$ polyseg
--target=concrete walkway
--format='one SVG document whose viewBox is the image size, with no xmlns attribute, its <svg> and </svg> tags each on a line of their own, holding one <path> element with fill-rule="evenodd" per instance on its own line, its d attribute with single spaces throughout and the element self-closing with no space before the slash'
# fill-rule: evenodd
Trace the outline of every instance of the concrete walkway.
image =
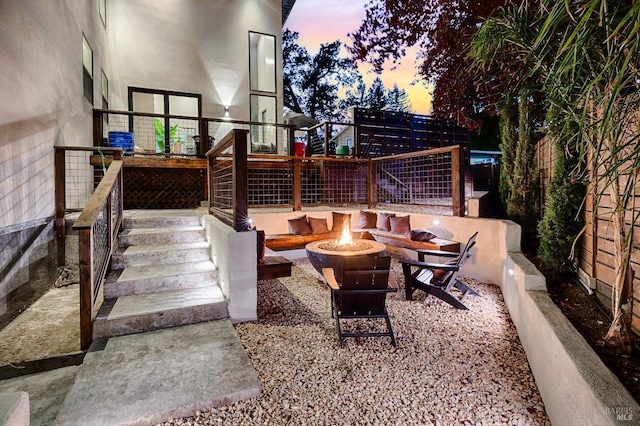
<svg viewBox="0 0 640 426">
<path fill-rule="evenodd" d="M 8 380 L 0 383 L 0 392 L 13 392 L 25 390 L 30 393 L 31 425 L 46 424 L 69 425 L 148 425 L 162 422 L 171 418 L 195 415 L 195 411 L 228 404 L 260 395 L 261 385 L 231 323 L 226 319 L 174 328 L 111 338 L 104 342 L 94 342 L 82 365 Z M 55 395 L 51 393 L 52 385 L 56 390 Z"/>
</svg>

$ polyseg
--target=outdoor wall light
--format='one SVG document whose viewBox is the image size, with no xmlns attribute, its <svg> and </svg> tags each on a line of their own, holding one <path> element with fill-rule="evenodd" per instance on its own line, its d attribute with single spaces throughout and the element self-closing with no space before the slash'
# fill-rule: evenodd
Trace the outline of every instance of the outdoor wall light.
<svg viewBox="0 0 640 426">
<path fill-rule="evenodd" d="M 434 219 L 433 222 L 433 223 L 435 226 L 439 226 L 440 225 L 440 221 L 438 219 Z"/>
<path fill-rule="evenodd" d="M 514 270 L 510 268 L 509 270 L 508 268 L 508 273 L 510 276 L 514 276 L 515 272 Z"/>
<path fill-rule="evenodd" d="M 225 106 L 224 111 L 224 118 L 226 119 L 230 118 L 229 109 L 229 107 L 227 106 Z"/>
</svg>

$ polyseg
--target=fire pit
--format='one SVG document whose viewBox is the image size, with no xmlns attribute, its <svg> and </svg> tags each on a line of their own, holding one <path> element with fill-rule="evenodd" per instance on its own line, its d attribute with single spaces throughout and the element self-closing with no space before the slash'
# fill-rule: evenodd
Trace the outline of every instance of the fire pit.
<svg viewBox="0 0 640 426">
<path fill-rule="evenodd" d="M 364 258 L 386 254 L 386 245 L 372 240 L 352 239 L 349 226 L 346 222 L 339 240 L 321 240 L 308 243 L 305 248 L 309 261 L 319 273 L 322 273 L 322 268 L 333 268 L 338 282 L 342 281 L 344 258 L 355 259 Z"/>
</svg>

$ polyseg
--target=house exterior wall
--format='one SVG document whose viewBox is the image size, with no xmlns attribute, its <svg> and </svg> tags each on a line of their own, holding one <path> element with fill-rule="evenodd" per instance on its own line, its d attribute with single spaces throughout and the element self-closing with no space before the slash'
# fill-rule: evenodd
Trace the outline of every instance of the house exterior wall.
<svg viewBox="0 0 640 426">
<path fill-rule="evenodd" d="M 100 93 L 100 68 L 104 55 L 105 30 L 99 16 L 97 1 L 75 0 L 53 1 L 23 0 L 3 0 L 0 4 L 0 151 L 0 240 L 3 244 L 0 259 L 0 316 L 9 310 L 10 293 L 26 283 L 30 283 L 29 292 L 36 293 L 49 287 L 53 282 L 34 278 L 39 276 L 48 277 L 51 270 L 55 272 L 55 245 L 50 243 L 54 237 L 52 222 L 54 211 L 54 145 L 87 145 L 91 143 L 92 105 L 84 98 L 82 80 L 82 38 L 84 33 L 89 40 L 94 54 L 94 93 Z"/>
<path fill-rule="evenodd" d="M 282 71 L 281 34 L 282 9 L 280 0 L 237 0 L 231 1 L 175 0 L 108 1 L 108 41 L 110 46 L 118 46 L 111 49 L 110 64 L 112 70 L 112 109 L 127 110 L 127 88 L 131 86 L 202 94 L 203 117 L 223 117 L 225 105 L 229 107 L 230 118 L 248 121 L 250 117 L 249 92 L 249 31 L 274 35 L 276 39 L 276 75 L 280 76 Z M 282 112 L 282 79 L 276 79 L 277 103 L 278 111 Z M 280 122 L 282 114 L 277 114 Z"/>
<path fill-rule="evenodd" d="M 54 216 L 53 145 L 89 145 L 91 141 L 91 104 L 83 97 L 82 76 L 82 33 L 86 35 L 94 51 L 94 93 L 99 94 L 100 71 L 104 50 L 105 31 L 99 16 L 97 1 L 72 0 L 49 2 L 34 0 L 3 0 L 0 4 L 0 57 L 0 170 L 0 228 Z"/>
</svg>

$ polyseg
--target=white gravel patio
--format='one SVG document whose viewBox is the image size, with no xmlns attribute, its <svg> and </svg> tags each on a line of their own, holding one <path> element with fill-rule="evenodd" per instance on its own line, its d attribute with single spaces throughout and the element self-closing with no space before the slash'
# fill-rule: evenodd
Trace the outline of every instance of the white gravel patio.
<svg viewBox="0 0 640 426">
<path fill-rule="evenodd" d="M 460 311 L 419 291 L 414 296 L 414 301 L 405 301 L 401 268 L 395 257 L 391 267 L 401 290 L 388 298 L 387 305 L 398 344 L 395 350 L 388 338 L 348 339 L 343 349 L 338 347 L 335 320 L 331 318 L 328 287 L 306 259 L 295 260 L 292 277 L 258 282 L 258 320 L 234 326 L 262 382 L 262 393 L 260 397 L 200 412 L 195 417 L 169 421 L 165 425 L 429 425 L 546 425 L 550 424 L 523 349 L 497 286 L 469 280 L 464 280 L 483 296 L 466 298 L 470 311 Z M 360 327 L 369 327 L 372 322 L 360 323 Z"/>
</svg>

